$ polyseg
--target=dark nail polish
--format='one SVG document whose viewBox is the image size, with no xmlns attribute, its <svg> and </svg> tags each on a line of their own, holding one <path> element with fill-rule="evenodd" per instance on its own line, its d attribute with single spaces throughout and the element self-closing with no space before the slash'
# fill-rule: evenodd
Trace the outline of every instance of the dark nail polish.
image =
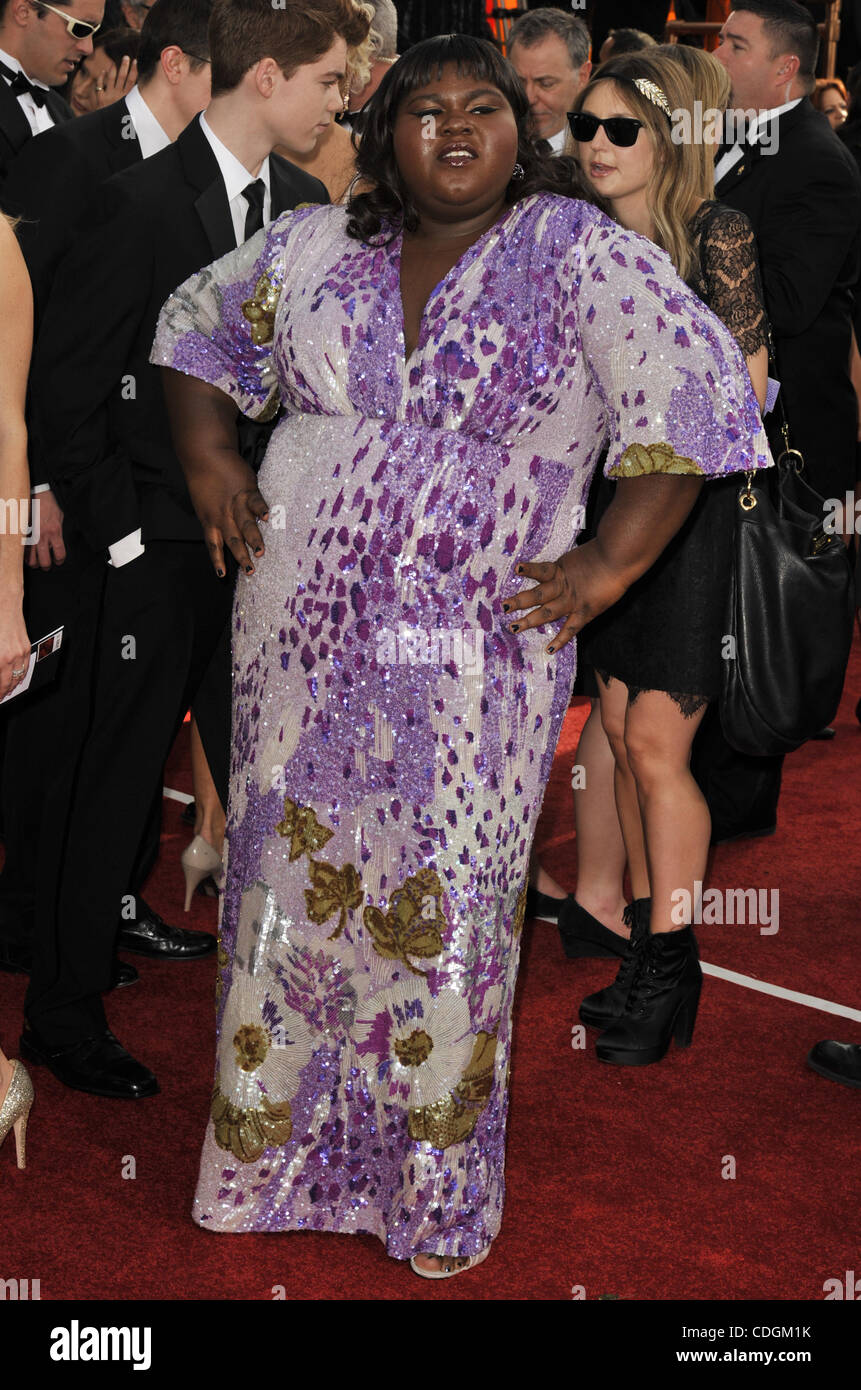
<svg viewBox="0 0 861 1390">
<path fill-rule="evenodd" d="M 503 604 L 502 606 L 503 608 L 503 612 L 508 614 L 509 610 L 509 605 L 507 604 Z"/>
</svg>

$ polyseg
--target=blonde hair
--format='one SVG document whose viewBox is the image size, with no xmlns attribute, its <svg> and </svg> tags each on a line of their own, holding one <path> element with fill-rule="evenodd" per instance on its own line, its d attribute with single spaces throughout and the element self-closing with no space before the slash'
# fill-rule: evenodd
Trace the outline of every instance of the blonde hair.
<svg viewBox="0 0 861 1390">
<path fill-rule="evenodd" d="M 688 74 L 693 88 L 695 101 L 700 101 L 703 114 L 716 111 L 723 113 L 728 107 L 731 95 L 731 79 L 726 68 L 713 54 L 686 44 L 666 44 L 659 47 L 655 56 L 662 56 L 680 64 Z M 714 198 L 714 159 L 717 143 L 704 140 L 695 147 L 700 156 L 703 197 L 709 201 Z"/>
<path fill-rule="evenodd" d="M 612 56 L 602 64 L 595 77 L 579 92 L 573 110 L 580 111 L 587 96 L 599 83 L 611 82 L 632 114 L 644 124 L 656 158 L 654 174 L 647 192 L 647 200 L 654 231 L 653 240 L 668 253 L 680 277 L 687 280 L 699 264 L 688 223 L 696 207 L 704 199 L 702 148 L 690 143 L 677 143 L 673 139 L 674 119 L 633 84 L 640 78 L 656 85 L 666 97 L 671 112 L 693 111 L 694 89 L 686 71 L 680 63 L 649 50 Z"/>
</svg>

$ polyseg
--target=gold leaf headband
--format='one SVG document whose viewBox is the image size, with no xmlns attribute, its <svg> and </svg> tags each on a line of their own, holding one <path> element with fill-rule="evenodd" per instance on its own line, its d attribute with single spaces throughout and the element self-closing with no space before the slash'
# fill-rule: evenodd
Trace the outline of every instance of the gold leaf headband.
<svg viewBox="0 0 861 1390">
<path fill-rule="evenodd" d="M 666 115 L 672 119 L 672 111 L 665 93 L 651 80 L 644 78 L 634 78 L 632 83 L 647 99 L 664 111 Z"/>
</svg>

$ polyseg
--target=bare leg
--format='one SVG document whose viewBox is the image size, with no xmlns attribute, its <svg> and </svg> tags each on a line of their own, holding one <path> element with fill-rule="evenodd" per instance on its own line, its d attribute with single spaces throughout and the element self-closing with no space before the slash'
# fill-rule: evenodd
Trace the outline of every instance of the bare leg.
<svg viewBox="0 0 861 1390">
<path fill-rule="evenodd" d="M 539 864 L 533 853 L 530 862 L 529 882 L 536 890 L 554 898 L 564 900 L 566 896 L 566 890 L 546 871 Z"/>
<path fill-rule="evenodd" d="M 644 833 L 636 782 L 629 761 L 626 740 L 626 718 L 628 707 L 628 688 L 622 681 L 613 678 L 608 685 L 598 676 L 601 718 L 615 761 L 614 785 L 618 818 L 626 851 L 632 891 L 635 900 L 650 897 L 650 887 Z"/>
<path fill-rule="evenodd" d="M 615 800 L 615 759 L 602 723 L 599 701 L 593 699 L 590 713 L 582 730 L 576 754 L 577 765 L 583 769 L 583 785 L 574 789 L 574 808 L 577 850 L 577 876 L 576 901 L 607 928 L 624 936 L 629 936 L 629 929 L 622 924 L 622 914 L 626 904 L 623 881 L 627 857 Z"/>
<path fill-rule="evenodd" d="M 192 713 L 191 726 L 191 763 L 196 815 L 195 820 L 195 834 L 200 835 L 217 851 L 221 854 L 225 828 L 225 814 L 212 778 L 195 719 Z"/>
<path fill-rule="evenodd" d="M 0 1049 L 0 1107 L 5 1098 L 11 1080 L 13 1069 L 11 1063 L 4 1053 Z"/>
<path fill-rule="evenodd" d="M 693 739 L 705 713 L 706 705 L 690 718 L 664 692 L 650 691 L 640 694 L 633 705 L 628 706 L 625 728 L 626 754 L 636 782 L 645 833 L 651 889 L 651 930 L 653 934 L 678 930 L 688 923 L 672 920 L 673 894 L 685 888 L 694 902 L 694 881 L 705 879 L 710 837 L 710 818 L 707 805 L 688 767 Z"/>
</svg>

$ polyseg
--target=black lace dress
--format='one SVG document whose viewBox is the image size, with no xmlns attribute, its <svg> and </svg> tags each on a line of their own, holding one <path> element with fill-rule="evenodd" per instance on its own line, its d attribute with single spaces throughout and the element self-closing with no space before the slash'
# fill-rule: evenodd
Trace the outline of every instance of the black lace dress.
<svg viewBox="0 0 861 1390">
<path fill-rule="evenodd" d="M 580 645 L 584 657 L 606 681 L 620 678 L 628 687 L 631 702 L 645 689 L 667 692 L 688 717 L 720 693 L 735 504 L 740 480 L 731 477 L 706 482 L 689 517 L 652 568 L 613 607 L 585 628 Z M 687 281 L 695 292 L 730 329 L 745 355 L 751 356 L 767 343 L 767 329 L 753 230 L 746 215 L 719 203 L 705 202 L 690 223 L 699 257 L 699 270 Z M 610 482 L 597 500 L 595 524 L 612 498 Z"/>
</svg>

